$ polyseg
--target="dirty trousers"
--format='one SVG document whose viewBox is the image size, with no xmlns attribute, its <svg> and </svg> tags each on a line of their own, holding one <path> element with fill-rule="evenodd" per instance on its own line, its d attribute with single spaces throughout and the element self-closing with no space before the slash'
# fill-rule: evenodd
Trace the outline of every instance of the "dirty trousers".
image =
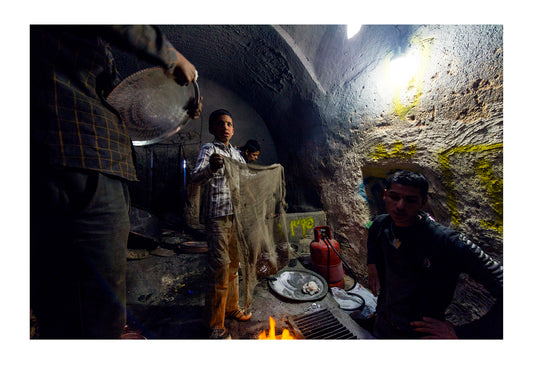
<svg viewBox="0 0 533 377">
<path fill-rule="evenodd" d="M 207 267 L 208 279 L 206 297 L 206 322 L 211 329 L 219 329 L 224 328 L 225 313 L 238 308 L 239 294 L 239 284 L 238 277 L 239 259 L 237 247 L 236 228 L 234 216 L 232 215 L 209 219 L 207 222 L 208 246 Z"/>
<path fill-rule="evenodd" d="M 97 172 L 71 169 L 33 166 L 30 185 L 31 200 L 30 207 L 30 305 L 37 318 L 39 338 L 56 339 L 99 339 L 120 338 L 125 324 L 126 284 L 126 250 L 129 231 L 129 197 L 126 182 Z"/>
</svg>

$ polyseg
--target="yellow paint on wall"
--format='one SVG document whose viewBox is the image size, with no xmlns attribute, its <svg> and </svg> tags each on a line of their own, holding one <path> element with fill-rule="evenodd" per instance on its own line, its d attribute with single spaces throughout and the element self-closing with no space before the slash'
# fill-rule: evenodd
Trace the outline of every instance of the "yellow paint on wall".
<svg viewBox="0 0 533 377">
<path fill-rule="evenodd" d="M 491 162 L 485 159 L 481 159 L 476 162 L 474 167 L 476 174 L 481 182 L 491 202 L 491 206 L 498 216 L 492 221 L 482 221 L 482 225 L 486 228 L 492 229 L 498 231 L 499 233 L 503 233 L 503 179 L 495 176 Z"/>
<path fill-rule="evenodd" d="M 503 233 L 503 178 L 499 178 L 495 176 L 490 161 L 482 158 L 476 162 L 474 167 L 476 175 L 480 181 L 482 186 L 486 191 L 491 202 L 491 207 L 495 210 L 497 217 L 491 221 L 481 221 L 481 225 L 486 228 L 495 230 L 500 233 Z M 460 216 L 458 212 L 452 171 L 450 164 L 450 156 L 463 153 L 477 153 L 494 150 L 503 149 L 503 143 L 494 143 L 496 144 L 457 146 L 439 153 L 439 160 L 446 188 L 447 204 L 452 216 L 452 223 L 457 226 L 460 222 Z"/>
<path fill-rule="evenodd" d="M 307 231 L 313 229 L 314 227 L 314 219 L 313 217 L 310 217 L 306 218 L 293 220 L 290 222 L 291 236 L 295 237 L 295 228 L 297 228 L 301 227 L 302 229 L 302 237 L 304 237 L 304 239 L 307 234 Z"/>
<path fill-rule="evenodd" d="M 370 154 L 371 158 L 377 161 L 385 159 L 394 158 L 408 159 L 413 157 L 416 153 L 416 145 L 411 145 L 406 148 L 403 143 L 404 142 L 398 141 L 387 147 L 382 144 L 377 144 L 374 150 Z"/>
</svg>

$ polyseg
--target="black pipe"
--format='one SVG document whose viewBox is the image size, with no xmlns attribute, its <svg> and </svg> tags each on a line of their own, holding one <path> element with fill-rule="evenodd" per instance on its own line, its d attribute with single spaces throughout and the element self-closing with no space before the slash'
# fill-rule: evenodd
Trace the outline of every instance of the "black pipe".
<svg viewBox="0 0 533 377">
<path fill-rule="evenodd" d="M 348 264 L 345 260 L 335 248 L 331 243 L 327 235 L 323 234 L 323 238 L 327 244 L 329 244 L 331 247 L 339 257 L 345 266 L 351 274 L 354 279 L 354 287 L 357 282 L 356 276 L 354 271 Z"/>
</svg>

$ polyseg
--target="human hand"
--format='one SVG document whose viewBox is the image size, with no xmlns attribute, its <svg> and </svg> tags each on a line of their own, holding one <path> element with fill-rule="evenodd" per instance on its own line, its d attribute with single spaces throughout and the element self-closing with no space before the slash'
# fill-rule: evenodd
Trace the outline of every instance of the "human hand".
<svg viewBox="0 0 533 377">
<path fill-rule="evenodd" d="M 215 172 L 216 171 L 220 169 L 223 166 L 224 162 L 223 157 L 219 154 L 215 153 L 211 155 L 209 161 L 211 171 Z"/>
<path fill-rule="evenodd" d="M 368 276 L 370 289 L 374 295 L 375 296 L 379 295 L 380 286 L 378 274 L 376 265 L 374 264 L 369 264 L 368 267 Z"/>
<path fill-rule="evenodd" d="M 458 339 L 452 324 L 446 321 L 441 321 L 434 318 L 428 317 L 423 317 L 421 321 L 414 321 L 410 323 L 414 331 L 428 334 L 429 335 L 421 337 L 424 339 Z"/>
<path fill-rule="evenodd" d="M 178 56 L 176 65 L 172 73 L 171 73 L 175 81 L 181 86 L 186 85 L 195 80 L 197 76 L 197 72 L 195 66 L 186 59 L 181 53 L 177 52 Z"/>
<path fill-rule="evenodd" d="M 185 107 L 190 118 L 192 119 L 196 119 L 200 116 L 202 109 L 202 103 L 203 97 L 200 97 L 198 103 L 196 103 L 195 99 L 191 97 L 188 103 Z"/>
</svg>

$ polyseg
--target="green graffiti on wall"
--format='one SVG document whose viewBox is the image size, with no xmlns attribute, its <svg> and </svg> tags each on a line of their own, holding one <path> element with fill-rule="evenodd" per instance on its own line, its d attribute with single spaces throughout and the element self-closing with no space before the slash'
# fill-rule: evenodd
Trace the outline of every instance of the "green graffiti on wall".
<svg viewBox="0 0 533 377">
<path fill-rule="evenodd" d="M 390 158 L 396 158 L 407 159 L 411 158 L 415 155 L 416 151 L 416 145 L 412 145 L 405 148 L 403 142 L 399 141 L 394 143 L 389 147 L 382 144 L 377 144 L 374 150 L 370 154 L 371 158 L 377 161 Z"/>
<path fill-rule="evenodd" d="M 481 182 L 490 199 L 493 208 L 497 215 L 496 220 L 491 222 L 487 221 L 481 221 L 482 225 L 487 228 L 496 230 L 501 233 L 503 232 L 503 179 L 495 176 L 492 163 L 485 159 L 481 159 L 476 162 L 474 167 L 476 174 Z"/>
<path fill-rule="evenodd" d="M 491 221 L 481 221 L 481 225 L 486 228 L 495 230 L 503 234 L 503 179 L 496 176 L 493 169 L 493 164 L 485 158 L 481 158 L 474 163 L 474 171 L 483 188 L 487 192 L 491 207 L 496 212 L 496 217 Z M 450 164 L 450 156 L 463 153 L 478 153 L 497 150 L 503 150 L 503 143 L 496 143 L 487 145 L 473 145 L 454 147 L 439 153 L 439 159 L 446 187 L 447 201 L 448 207 L 451 213 L 453 225 L 458 225 L 461 219 L 458 211 L 452 170 Z"/>
<path fill-rule="evenodd" d="M 290 223 L 291 236 L 295 237 L 295 228 L 297 228 L 301 227 L 302 229 L 302 237 L 306 238 L 307 232 L 308 230 L 313 229 L 314 225 L 314 219 L 313 217 L 309 217 L 307 218 L 292 220 Z"/>
</svg>

